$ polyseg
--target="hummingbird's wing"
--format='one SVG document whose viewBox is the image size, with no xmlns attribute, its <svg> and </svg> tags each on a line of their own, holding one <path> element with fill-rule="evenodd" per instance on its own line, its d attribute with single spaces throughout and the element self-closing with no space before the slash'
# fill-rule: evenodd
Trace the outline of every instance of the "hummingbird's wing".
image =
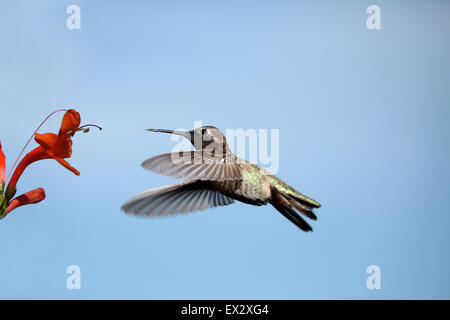
<svg viewBox="0 0 450 320">
<path fill-rule="evenodd" d="M 242 179 L 242 174 L 240 166 L 231 154 L 225 154 L 218 156 L 212 155 L 210 151 L 200 150 L 174 152 L 161 154 L 148 159 L 142 163 L 142 167 L 153 172 L 176 178 L 217 181 L 232 180 L 238 180 Z"/>
<path fill-rule="evenodd" d="M 182 182 L 148 190 L 133 197 L 126 202 L 122 207 L 125 212 L 134 214 L 138 216 L 166 216 L 170 214 L 192 212 L 202 210 L 213 207 L 229 205 L 234 202 L 234 200 L 220 193 L 209 181 L 193 180 L 188 180 Z"/>
</svg>

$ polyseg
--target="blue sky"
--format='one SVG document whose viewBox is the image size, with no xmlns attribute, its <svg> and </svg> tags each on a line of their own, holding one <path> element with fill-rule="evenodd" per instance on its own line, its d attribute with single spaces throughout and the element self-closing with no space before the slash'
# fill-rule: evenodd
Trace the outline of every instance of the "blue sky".
<svg viewBox="0 0 450 320">
<path fill-rule="evenodd" d="M 169 299 L 174 298 L 235 299 L 369 299 L 450 298 L 449 214 L 450 200 L 450 92 L 447 87 L 450 80 L 450 3 L 443 1 L 309 1 L 135 1 L 126 5 L 118 1 L 0 1 L 0 106 L 0 137 L 9 167 L 34 129 L 47 114 L 60 107 L 75 107 L 81 114 L 83 123 L 97 123 L 105 129 L 75 136 L 71 164 L 82 173 L 78 178 L 51 159 L 30 165 L 20 181 L 19 192 L 43 186 L 48 197 L 39 204 L 18 209 L 0 222 L 0 298 L 83 299 Z M 141 169 L 140 162 L 151 156 L 171 150 L 175 144 L 168 135 L 151 134 L 140 130 L 147 127 L 192 128 L 195 119 L 220 128 L 280 129 L 280 178 L 322 203 L 313 233 L 303 233 L 271 207 L 254 207 L 239 203 L 226 207 L 161 220 L 139 219 L 120 212 L 120 205 L 135 193 L 176 181 Z M 382 30 L 371 31 L 366 28 L 366 8 L 372 4 L 380 5 Z M 81 267 L 81 290 L 67 290 L 65 268 L 74 264 Z M 66 8 L 73 3 L 81 7 L 81 30 L 66 29 Z M 381 268 L 381 290 L 366 289 L 366 268 L 373 263 Z M 56 116 L 46 123 L 41 132 L 58 130 L 60 118 Z"/>
</svg>

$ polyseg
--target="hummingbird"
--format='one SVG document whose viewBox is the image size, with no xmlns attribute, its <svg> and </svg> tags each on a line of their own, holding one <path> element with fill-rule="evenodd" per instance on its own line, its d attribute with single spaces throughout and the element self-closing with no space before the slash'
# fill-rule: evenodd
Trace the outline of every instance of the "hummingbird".
<svg viewBox="0 0 450 320">
<path fill-rule="evenodd" d="M 301 215 L 313 220 L 318 219 L 312 210 L 321 206 L 318 202 L 301 193 L 276 176 L 259 166 L 238 157 L 232 152 L 223 133 L 217 128 L 213 126 L 203 126 L 190 131 L 184 131 L 160 129 L 144 129 L 151 132 L 169 133 L 183 136 L 191 142 L 196 150 L 164 153 L 157 155 L 146 160 L 142 163 L 142 167 L 153 172 L 185 180 L 180 182 L 148 190 L 134 196 L 123 204 L 122 210 L 137 216 L 165 216 L 178 213 L 184 213 L 204 210 L 208 208 L 231 205 L 236 200 L 248 204 L 258 206 L 270 204 L 285 217 L 305 232 L 313 230 Z"/>
</svg>

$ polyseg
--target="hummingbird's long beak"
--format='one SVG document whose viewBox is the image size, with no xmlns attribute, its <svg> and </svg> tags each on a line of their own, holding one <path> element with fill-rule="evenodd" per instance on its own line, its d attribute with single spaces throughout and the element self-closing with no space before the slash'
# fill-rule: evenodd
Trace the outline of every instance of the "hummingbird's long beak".
<svg viewBox="0 0 450 320">
<path fill-rule="evenodd" d="M 155 129 L 151 128 L 153 129 L 145 129 L 146 131 L 155 132 L 167 133 L 179 135 L 183 136 L 190 140 L 191 140 L 191 133 L 188 131 L 169 130 L 167 129 Z"/>
</svg>

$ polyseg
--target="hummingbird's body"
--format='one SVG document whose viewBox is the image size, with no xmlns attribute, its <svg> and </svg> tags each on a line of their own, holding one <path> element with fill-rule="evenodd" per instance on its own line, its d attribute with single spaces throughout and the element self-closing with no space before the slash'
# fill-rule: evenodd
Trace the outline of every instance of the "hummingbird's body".
<svg viewBox="0 0 450 320">
<path fill-rule="evenodd" d="M 259 166 L 239 158 L 232 153 L 221 131 L 215 127 L 205 126 L 188 132 L 157 129 L 147 129 L 150 131 L 172 133 L 182 135 L 190 140 L 195 147 L 195 151 L 174 152 L 158 155 L 147 160 L 141 165 L 146 169 L 174 177 L 189 179 L 182 182 L 149 190 L 130 199 L 121 207 L 125 211 L 139 215 L 152 216 L 195 211 L 217 206 L 229 205 L 236 200 L 249 204 L 261 206 L 270 203 L 281 213 L 304 231 L 313 231 L 306 222 L 295 210 L 314 220 L 317 219 L 312 209 L 321 207 L 319 203 L 305 196 L 280 179 Z"/>
</svg>

